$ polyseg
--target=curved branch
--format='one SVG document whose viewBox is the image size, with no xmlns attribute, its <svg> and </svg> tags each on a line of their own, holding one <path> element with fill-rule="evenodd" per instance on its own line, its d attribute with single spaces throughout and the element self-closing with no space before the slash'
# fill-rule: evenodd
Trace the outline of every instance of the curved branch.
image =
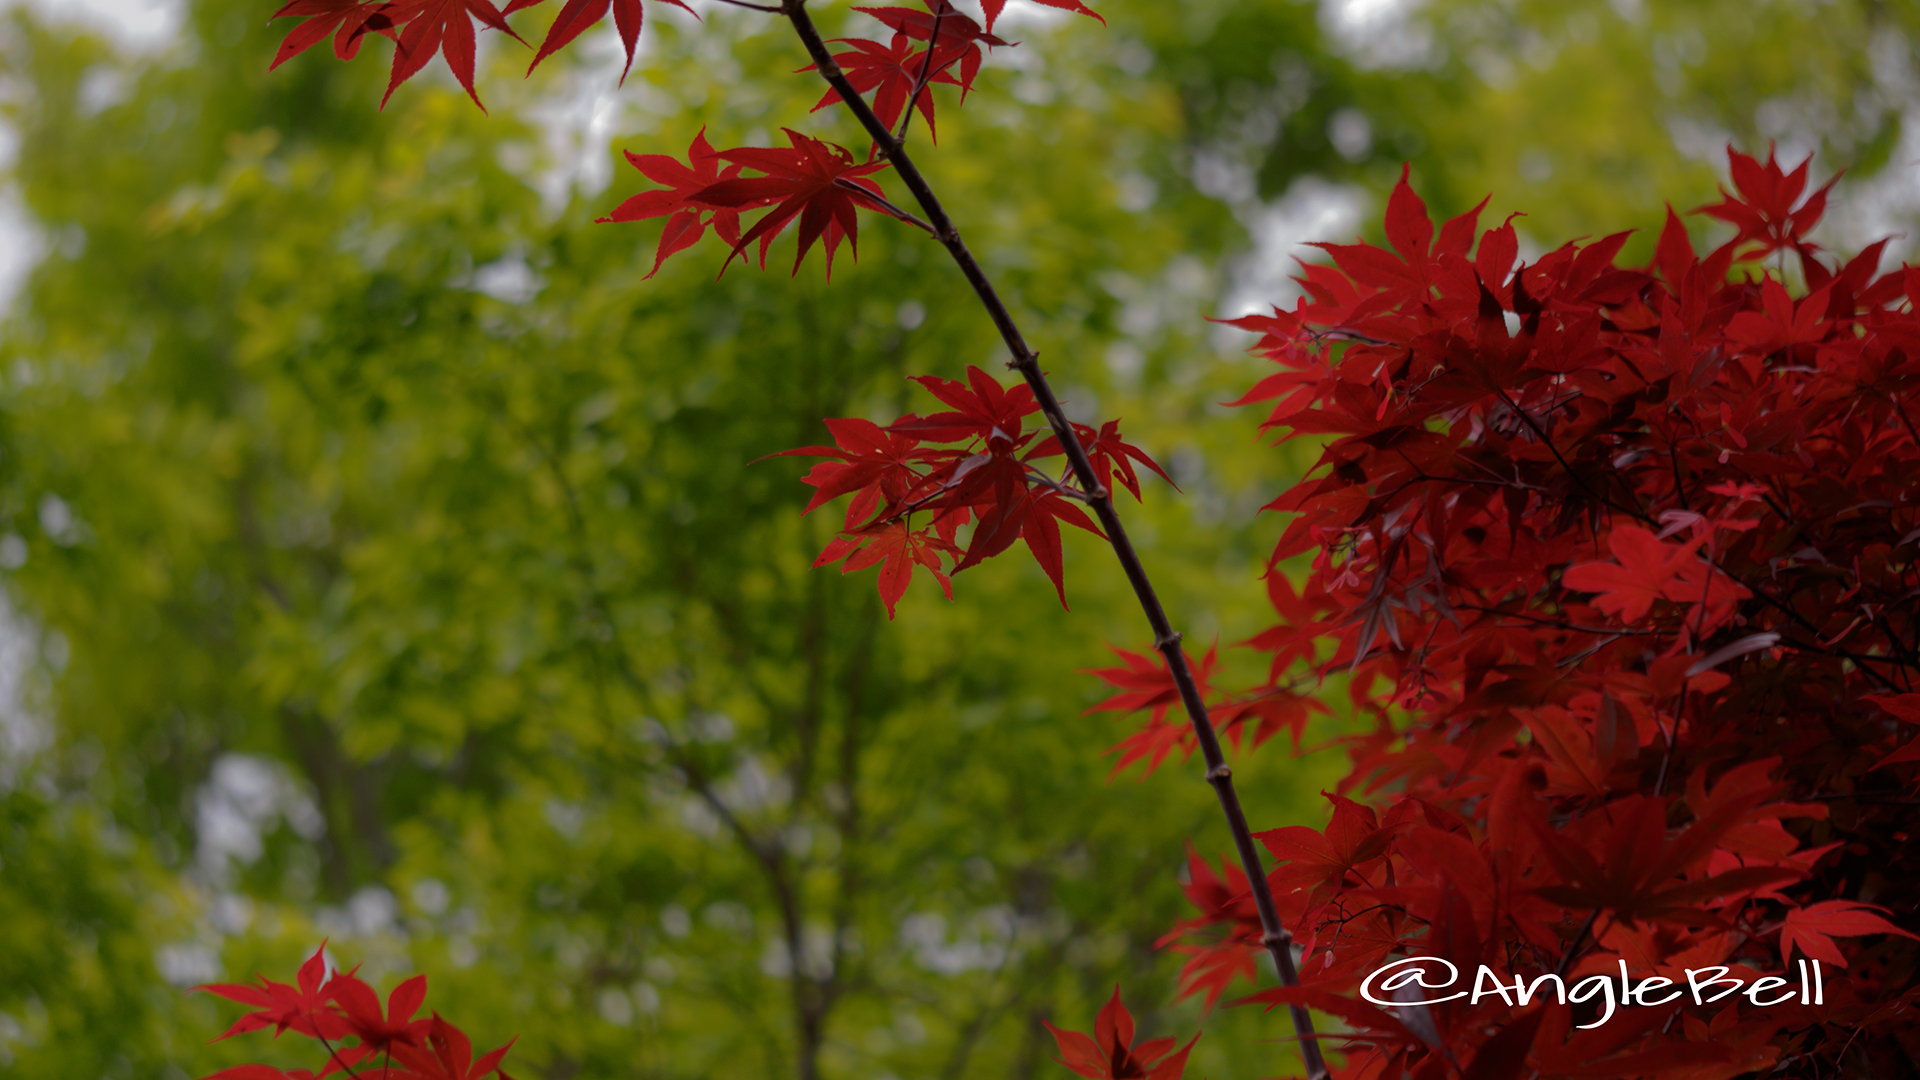
<svg viewBox="0 0 1920 1080">
<path fill-rule="evenodd" d="M 1154 645 L 1164 656 L 1208 766 L 1204 777 L 1214 787 L 1248 880 L 1263 929 L 1262 940 L 1285 986 L 1300 985 L 1292 953 L 1292 937 L 1282 924 L 1263 867 L 1218 738 L 1170 620 L 1090 460 L 1010 311 L 965 243 L 945 209 L 900 142 L 880 121 L 834 60 L 806 9 L 805 0 L 785 0 L 782 6 L 822 78 L 833 87 L 920 204 L 939 239 L 975 291 L 1013 357 L 1008 366 L 1021 372 L 1064 450 L 1087 500 L 1107 535 L 1154 634 Z M 1324 1080 L 1329 1075 L 1306 1007 L 1292 1004 L 1290 1011 L 1309 1080 Z"/>
</svg>

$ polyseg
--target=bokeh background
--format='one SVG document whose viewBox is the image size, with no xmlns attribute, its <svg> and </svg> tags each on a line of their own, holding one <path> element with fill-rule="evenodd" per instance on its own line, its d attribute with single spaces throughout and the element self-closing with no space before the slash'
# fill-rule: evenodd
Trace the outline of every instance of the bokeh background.
<svg viewBox="0 0 1920 1080">
<path fill-rule="evenodd" d="M 1064 1076 L 1039 1020 L 1082 1028 L 1118 982 L 1150 1035 L 1206 1030 L 1188 1074 L 1230 1080 L 1286 1072 L 1280 1018 L 1174 1000 L 1180 958 L 1153 943 L 1184 911 L 1178 876 L 1188 845 L 1214 856 L 1229 844 L 1192 766 L 1108 780 L 1117 722 L 1088 715 L 1105 644 L 1146 644 L 1124 583 L 1097 544 L 1068 541 L 1069 614 L 1024 555 L 966 572 L 950 605 L 922 581 L 889 624 L 867 574 L 808 570 L 833 523 L 803 516 L 802 463 L 760 455 L 823 439 L 817 418 L 923 408 L 902 375 L 996 364 L 999 346 L 957 275 L 925 237 L 874 220 L 838 273 L 730 270 L 712 240 L 644 281 L 658 227 L 591 223 L 644 183 L 616 151 L 679 153 L 704 125 L 716 145 L 770 144 L 782 126 L 857 141 L 837 112 L 806 113 L 818 92 L 777 20 L 699 0 L 704 21 L 652 4 L 639 65 L 620 89 L 616 40 L 606 27 L 528 80 L 518 45 L 485 40 L 482 116 L 443 74 L 415 79 L 380 113 L 385 44 L 347 66 L 318 49 L 270 75 L 270 1 L 52 2 L 0 9 L 0 472 L 0 1076 L 187 1078 L 250 1058 L 314 1065 L 297 1039 L 208 1045 L 238 1009 L 185 988 L 262 971 L 284 979 L 319 940 L 375 981 L 424 970 L 437 1006 L 532 1077 L 925 1078 Z M 1229 647 L 1262 626 L 1264 555 L 1282 523 L 1257 509 L 1311 461 L 1311 448 L 1267 446 L 1252 412 L 1221 408 L 1258 375 L 1242 334 L 1204 321 L 1287 302 L 1302 242 L 1367 235 L 1404 160 L 1438 215 L 1492 196 L 1489 222 L 1519 210 L 1524 255 L 1713 201 L 1727 142 L 1846 174 L 1819 240 L 1847 254 L 1890 232 L 1889 263 L 1912 257 L 1920 207 L 1920 5 L 1859 0 L 1101 0 L 1110 28 L 1017 4 L 965 110 L 941 90 L 941 144 L 922 158 L 1080 417 L 1115 417 L 1178 478 L 1127 510 L 1178 622 L 1250 682 L 1255 659 Z M 1235 761 L 1257 826 L 1320 822 L 1342 757 L 1274 748 Z M 688 746 L 731 821 L 664 759 L 663 738 Z M 817 5 L 827 29 L 870 33 L 842 0 Z M 1338 736 L 1338 704 L 1308 743 Z"/>
</svg>

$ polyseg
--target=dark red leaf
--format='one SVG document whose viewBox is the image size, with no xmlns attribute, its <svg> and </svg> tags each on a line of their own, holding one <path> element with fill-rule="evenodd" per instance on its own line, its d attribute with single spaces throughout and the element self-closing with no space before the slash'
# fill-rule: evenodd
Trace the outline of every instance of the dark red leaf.
<svg viewBox="0 0 1920 1080">
<path fill-rule="evenodd" d="M 622 86 L 633 62 L 644 17 L 641 0 L 567 0 L 529 67 L 529 74 L 547 57 L 567 46 L 584 31 L 604 19 L 611 9 L 614 16 L 617 31 L 624 47 L 626 60 L 621 77 Z M 546 0 L 512 0 L 503 13 L 507 15 L 536 5 Z M 694 10 L 680 0 L 663 0 L 690 12 Z"/>
<path fill-rule="evenodd" d="M 501 11 L 489 0 L 395 0 L 382 6 L 381 14 L 400 29 L 388 86 L 381 103 L 382 108 L 400 85 L 425 68 L 435 55 L 443 55 L 449 69 L 474 102 L 484 110 L 473 85 L 476 45 L 475 19 L 487 28 L 498 30 L 521 40 L 507 24 Z"/>
<path fill-rule="evenodd" d="M 688 203 L 736 211 L 774 204 L 735 244 L 722 271 L 753 242 L 759 239 L 761 266 L 772 240 L 798 217 L 799 241 L 794 273 L 816 240 L 824 240 L 829 278 L 834 253 L 843 238 L 857 254 L 857 206 L 889 213 L 881 188 L 867 177 L 888 166 L 881 160 L 858 165 L 845 149 L 785 128 L 791 146 L 786 149 L 745 148 L 720 152 L 719 158 L 765 175 L 756 178 L 724 179 L 686 196 Z"/>
</svg>

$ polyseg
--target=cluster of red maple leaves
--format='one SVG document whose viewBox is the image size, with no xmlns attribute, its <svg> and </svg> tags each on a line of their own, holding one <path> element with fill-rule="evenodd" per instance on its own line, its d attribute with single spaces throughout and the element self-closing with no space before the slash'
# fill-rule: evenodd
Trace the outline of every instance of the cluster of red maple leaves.
<svg viewBox="0 0 1920 1080">
<path fill-rule="evenodd" d="M 1266 989 L 1244 1001 L 1307 1004 L 1347 1023 L 1345 1077 L 1565 1077 L 1906 1076 L 1920 1065 L 1916 936 L 1884 916 L 1920 909 L 1912 808 L 1920 770 L 1920 406 L 1920 269 L 1877 274 L 1881 243 L 1835 268 L 1804 237 L 1824 209 L 1826 189 L 1802 200 L 1807 174 L 1729 150 L 1735 193 L 1703 211 L 1737 226 L 1737 236 L 1702 259 L 1671 210 L 1651 267 L 1615 266 L 1626 233 L 1560 248 L 1520 266 L 1510 223 L 1476 235 L 1478 208 L 1435 229 L 1403 175 L 1385 215 L 1389 247 L 1324 245 L 1334 263 L 1306 266 L 1296 308 L 1239 320 L 1279 368 L 1241 400 L 1273 403 L 1265 426 L 1324 442 L 1318 466 L 1268 508 L 1296 514 L 1274 552 L 1268 582 L 1281 623 L 1246 644 L 1272 654 L 1270 679 L 1240 700 L 1294 694 L 1292 679 L 1342 680 L 1368 731 L 1342 739 L 1353 761 L 1326 828 L 1286 827 L 1258 834 L 1279 863 L 1268 881 L 1303 950 L 1302 987 Z M 1406 956 L 1431 956 L 1512 979 L 1631 972 L 1686 983 L 1684 970 L 1724 965 L 1748 981 L 1813 959 L 1842 972 L 1818 1002 L 1635 1005 L 1595 1027 L 1594 1006 L 1461 1000 L 1415 1008 L 1377 1008 L 1348 997 L 1368 972 Z M 1213 1002 L 1256 966 L 1261 930 L 1241 871 L 1192 858 L 1187 890 L 1200 912 L 1162 940 L 1188 954 L 1185 991 Z M 1126 690 L 1110 705 L 1162 709 L 1174 687 L 1145 660 L 1103 675 Z M 1808 292 L 1795 299 L 1772 268 L 1733 272 L 1791 250 Z M 1313 555 L 1302 589 L 1284 577 L 1283 561 Z M 1157 714 L 1140 734 L 1180 741 Z"/>
<path fill-rule="evenodd" d="M 259 984 L 213 984 L 195 988 L 252 1006 L 255 1010 L 242 1016 L 221 1038 L 272 1028 L 276 1038 L 289 1030 L 320 1042 L 327 1056 L 321 1070 L 286 1070 L 263 1064 L 240 1065 L 208 1076 L 205 1080 L 314 1080 L 337 1072 L 364 1080 L 479 1080 L 491 1074 L 513 1080 L 500 1066 L 513 1041 L 475 1059 L 468 1036 L 438 1015 L 415 1019 L 428 991 L 425 975 L 405 979 L 393 989 L 384 1008 L 376 992 L 352 972 L 328 971 L 324 943 L 300 966 L 292 986 L 259 977 Z"/>
<path fill-rule="evenodd" d="M 1086 495 L 1070 482 L 1068 473 L 1054 478 L 1033 463 L 1065 453 L 1058 437 L 1023 428 L 1023 418 L 1040 410 L 1029 387 L 1023 384 L 1007 389 L 978 367 L 969 367 L 967 384 L 925 375 L 914 379 L 950 409 L 923 416 L 911 413 L 886 427 L 858 418 L 825 420 L 838 446 L 809 446 L 775 454 L 828 457 L 804 477 L 817 490 L 806 511 L 850 493 L 842 534 L 816 560 L 815 567 L 846 559 L 843 573 L 879 564 L 879 590 L 891 617 L 916 565 L 929 570 L 951 597 L 949 573 L 968 568 L 1023 539 L 1065 603 L 1060 521 L 1105 536 L 1074 502 Z M 1140 489 L 1134 460 L 1167 478 L 1151 457 L 1121 438 L 1114 420 L 1097 429 L 1075 423 L 1074 432 L 1108 491 L 1116 476 L 1138 500 Z M 965 551 L 956 543 L 960 529 L 972 525 Z M 925 523 L 916 529 L 914 514 Z"/>
<path fill-rule="evenodd" d="M 693 140 L 686 163 L 667 155 L 626 154 L 631 164 L 649 179 L 668 187 L 634 195 L 600 222 L 624 222 L 668 218 L 656 251 L 654 273 L 669 256 L 692 246 L 710 228 L 733 248 L 721 272 L 758 241 L 761 267 L 774 240 L 796 220 L 799 226 L 795 273 L 816 241 L 823 245 L 829 278 L 833 257 L 843 239 L 857 253 L 858 209 L 876 212 L 931 228 L 889 201 L 872 175 L 890 166 L 873 152 L 863 162 L 843 147 L 784 128 L 789 147 L 715 150 L 701 133 Z M 352 60 L 369 34 L 389 38 L 395 47 L 385 99 L 439 55 L 478 106 L 474 83 L 477 29 L 495 29 L 525 44 L 506 19 L 545 0 L 511 0 L 503 10 L 489 0 L 291 0 L 273 16 L 302 18 L 277 51 L 274 68 L 331 37 L 338 58 Z M 933 85 L 958 86 L 964 101 L 983 63 L 986 47 L 1012 45 L 991 32 L 1007 0 L 984 0 L 985 27 L 944 0 L 924 0 L 927 12 L 903 7 L 855 7 L 892 30 L 889 43 L 853 38 L 832 40 L 851 47 L 832 56 L 855 90 L 872 96 L 872 111 L 890 131 L 911 109 L 923 116 L 931 137 L 937 137 Z M 567 0 L 529 65 L 529 71 L 612 13 L 626 56 L 625 72 L 631 69 L 643 20 L 642 0 Z M 1077 0 L 1035 0 L 1040 3 L 1100 18 Z M 757 210 L 769 211 L 742 232 L 740 214 Z M 841 100 L 831 88 L 812 108 L 817 111 Z M 663 0 L 691 12 L 683 0 Z M 745 4 L 770 12 L 777 6 Z"/>
<path fill-rule="evenodd" d="M 759 264 L 764 268 L 769 248 L 789 224 L 799 221 L 795 274 L 816 241 L 822 244 L 829 279 L 835 252 L 843 239 L 857 255 L 858 209 L 879 212 L 930 230 L 930 226 L 889 201 L 873 175 L 890 166 L 870 148 L 867 160 L 860 161 L 846 148 L 784 128 L 790 147 L 714 150 L 702 131 L 691 144 L 686 164 L 668 155 L 627 154 L 629 162 L 647 178 L 667 187 L 641 193 L 625 201 L 600 222 L 627 222 L 666 217 L 652 273 L 670 256 L 691 246 L 711 227 L 732 249 L 722 271 L 757 241 Z M 933 85 L 959 86 L 963 102 L 984 62 L 984 47 L 1013 45 L 990 32 L 1005 2 L 986 4 L 987 28 L 942 0 L 925 0 L 928 12 L 899 7 L 855 7 L 893 30 L 889 44 L 862 39 L 832 39 L 852 47 L 832 56 L 856 92 L 872 95 L 871 108 L 883 127 L 904 132 L 910 107 L 923 116 L 931 138 L 937 138 Z M 816 112 L 841 100 L 839 92 L 831 87 L 813 107 Z M 740 213 L 768 208 L 767 212 L 742 233 Z M 1044 3 L 1092 14 L 1075 0 L 1039 0 Z"/>
</svg>

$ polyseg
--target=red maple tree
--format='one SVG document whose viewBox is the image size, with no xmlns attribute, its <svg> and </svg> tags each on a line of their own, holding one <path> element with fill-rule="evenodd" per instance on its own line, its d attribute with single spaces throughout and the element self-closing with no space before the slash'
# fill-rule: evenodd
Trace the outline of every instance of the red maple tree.
<svg viewBox="0 0 1920 1080">
<path fill-rule="evenodd" d="M 1242 400 L 1274 403 L 1267 427 L 1322 442 L 1320 464 L 1270 506 L 1295 515 L 1273 554 L 1270 577 L 1311 553 L 1305 585 L 1275 604 L 1281 624 L 1248 644 L 1277 654 L 1265 693 L 1300 675 L 1344 679 L 1365 731 L 1341 739 L 1353 763 L 1326 830 L 1287 828 L 1258 834 L 1281 865 L 1267 876 L 1281 912 L 1307 947 L 1299 986 L 1258 991 L 1245 1000 L 1323 1007 L 1349 1020 L 1347 1077 L 1676 1077 L 1910 1075 L 1919 1057 L 1915 935 L 1886 918 L 1920 907 L 1910 834 L 1920 674 L 1920 432 L 1920 269 L 1877 274 L 1881 244 L 1836 267 L 1801 238 L 1824 209 L 1825 189 L 1796 206 L 1806 175 L 1729 150 L 1736 192 L 1704 211 L 1740 227 L 1734 239 L 1701 258 L 1671 213 L 1652 267 L 1617 266 L 1623 233 L 1517 264 L 1509 225 L 1476 234 L 1478 208 L 1435 229 L 1404 177 L 1387 206 L 1388 248 L 1327 245 L 1334 265 L 1309 267 L 1295 308 L 1235 321 L 1263 335 L 1257 350 L 1280 367 Z M 1412 1008 L 1335 1004 L 1378 967 L 1412 956 L 1441 957 L 1467 973 L 1487 965 L 1503 983 L 1629 972 L 1686 986 L 1686 971 L 1723 967 L 1750 981 L 1817 961 L 1838 969 L 1817 1000 L 1641 1003 L 1596 1026 L 1598 1008 L 1488 994 Z M 1248 913 L 1211 890 L 1184 931 L 1189 992 L 1213 996 L 1252 968 Z M 1731 270 L 1790 247 L 1808 291 L 1796 301 L 1775 274 Z"/>
</svg>

